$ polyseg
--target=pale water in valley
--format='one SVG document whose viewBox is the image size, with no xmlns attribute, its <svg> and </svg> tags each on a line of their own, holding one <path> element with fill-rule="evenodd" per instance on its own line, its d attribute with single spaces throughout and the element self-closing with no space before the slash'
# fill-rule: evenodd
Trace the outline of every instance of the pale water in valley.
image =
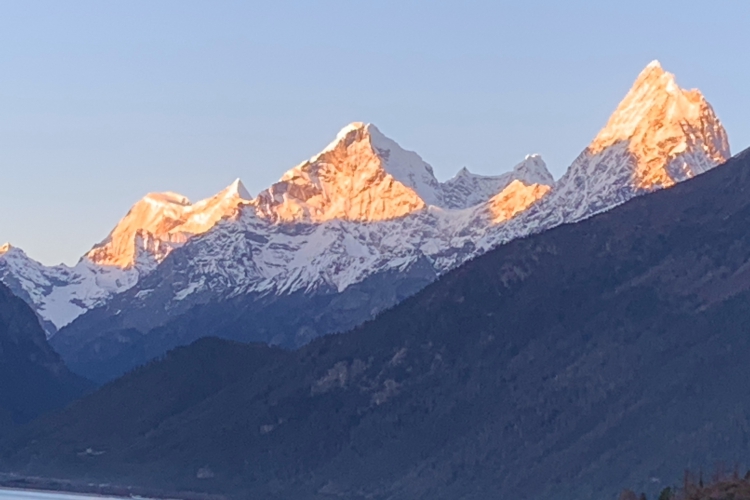
<svg viewBox="0 0 750 500">
<path fill-rule="evenodd" d="M 57 492 L 47 492 L 31 490 L 0 489 L 0 500 L 123 500 L 122 497 L 103 496 Z"/>
</svg>

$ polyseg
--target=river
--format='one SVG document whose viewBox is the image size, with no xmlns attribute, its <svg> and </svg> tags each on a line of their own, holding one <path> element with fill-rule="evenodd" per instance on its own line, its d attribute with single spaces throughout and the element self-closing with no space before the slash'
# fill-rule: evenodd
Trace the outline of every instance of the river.
<svg viewBox="0 0 750 500">
<path fill-rule="evenodd" d="M 122 497 L 102 496 L 95 495 L 77 494 L 58 492 L 54 492 L 31 490 L 21 490 L 0 488 L 0 500 L 123 500 Z"/>
</svg>

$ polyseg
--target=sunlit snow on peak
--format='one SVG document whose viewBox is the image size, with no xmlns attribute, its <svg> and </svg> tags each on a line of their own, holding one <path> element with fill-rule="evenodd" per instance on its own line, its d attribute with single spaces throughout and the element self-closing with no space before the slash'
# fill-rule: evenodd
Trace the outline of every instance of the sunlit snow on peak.
<svg viewBox="0 0 750 500">
<path fill-rule="evenodd" d="M 674 75 L 663 70 L 658 61 L 648 65 L 639 75 L 632 87 L 603 128 L 586 151 L 594 155 L 616 145 L 626 148 L 635 160 L 635 167 L 632 173 L 632 182 L 636 188 L 647 191 L 656 187 L 668 187 L 676 182 L 703 172 L 731 156 L 726 132 L 711 106 L 697 89 L 684 90 L 677 85 Z M 679 156 L 688 151 L 701 151 L 700 157 L 689 162 L 692 166 L 688 168 L 678 160 Z"/>
<path fill-rule="evenodd" d="M 213 197 L 191 204 L 187 197 L 174 193 L 151 193 L 135 204 L 104 241 L 87 253 L 86 258 L 96 264 L 126 269 L 133 268 L 138 262 L 148 267 L 159 263 L 175 248 L 182 245 L 192 236 L 206 232 L 223 218 L 235 216 L 242 205 L 249 203 L 251 197 L 238 178 L 226 188 Z"/>
<path fill-rule="evenodd" d="M 190 200 L 186 197 L 177 193 L 171 192 L 160 192 L 156 193 L 148 193 L 142 200 L 157 205 L 167 205 L 172 204 L 182 206 L 187 206 L 191 204 Z"/>
</svg>

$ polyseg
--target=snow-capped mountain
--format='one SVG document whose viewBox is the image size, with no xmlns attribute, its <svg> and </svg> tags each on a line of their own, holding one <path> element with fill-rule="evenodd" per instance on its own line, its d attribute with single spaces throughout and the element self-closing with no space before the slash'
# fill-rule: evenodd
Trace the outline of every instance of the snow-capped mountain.
<svg viewBox="0 0 750 500">
<path fill-rule="evenodd" d="M 113 296 L 128 289 L 157 268 L 172 251 L 226 219 L 223 231 L 253 232 L 249 242 L 269 241 L 262 260 L 267 266 L 251 279 L 257 263 L 241 262 L 238 243 L 222 241 L 207 252 L 212 256 L 197 257 L 191 269 L 180 271 L 180 278 L 208 273 L 190 280 L 187 288 L 174 290 L 179 301 L 201 288 L 200 282 L 221 280 L 226 273 L 226 283 L 243 283 L 240 293 L 273 289 L 283 291 L 330 286 L 340 290 L 386 268 L 398 269 L 398 255 L 407 251 L 398 247 L 407 243 L 410 252 L 448 255 L 439 257 L 441 271 L 461 262 L 450 241 L 469 217 L 481 219 L 480 225 L 492 224 L 531 205 L 537 198 L 509 196 L 503 191 L 515 181 L 514 189 L 539 182 L 548 188 L 554 180 L 539 155 L 530 155 L 509 173 L 494 177 L 471 175 L 466 169 L 447 182 L 439 184 L 430 166 L 414 152 L 406 151 L 371 124 L 353 123 L 340 131 L 335 140 L 320 153 L 285 173 L 278 182 L 252 199 L 239 179 L 211 198 L 193 204 L 185 197 L 175 193 L 150 193 L 134 205 L 103 242 L 94 246 L 75 266 L 43 266 L 18 249 L 0 257 L 0 278 L 33 305 L 50 335 L 86 311 L 106 303 Z M 314 234 L 323 241 L 285 237 L 302 225 L 310 225 L 298 234 Z M 498 199 L 486 207 L 481 205 L 497 195 Z M 382 241 L 383 251 L 372 248 L 375 243 Z M 401 235 L 406 229 L 411 234 L 406 241 Z M 335 227 L 347 237 L 336 237 L 336 231 Z M 354 266 L 348 261 L 354 257 L 358 265 Z M 223 240 L 224 232 L 213 236 Z M 316 261 L 320 269 L 308 265 Z M 205 245 L 212 246 L 210 237 Z"/>
<path fill-rule="evenodd" d="M 49 335 L 54 334 L 57 330 L 88 310 L 105 303 L 114 295 L 135 286 L 140 277 L 149 273 L 174 249 L 182 245 L 191 237 L 205 232 L 223 218 L 236 216 L 241 206 L 251 198 L 239 179 L 213 197 L 191 204 L 186 197 L 173 193 L 150 193 L 135 204 L 104 241 L 96 245 L 73 266 L 64 265 L 46 266 L 30 258 L 20 249 L 7 244 L 0 247 L 0 280 L 33 307 Z"/>
<path fill-rule="evenodd" d="M 510 172 L 497 176 L 476 176 L 464 169 L 452 179 L 440 184 L 429 165 L 415 153 L 403 149 L 372 125 L 355 123 L 343 129 L 322 152 L 285 173 L 276 184 L 252 199 L 238 181 L 211 199 L 191 205 L 182 196 L 171 193 L 151 195 L 138 202 L 107 239 L 87 254 L 75 268 L 45 268 L 16 251 L 0 255 L 0 278 L 33 304 L 41 317 L 60 327 L 90 309 L 54 338 L 64 355 L 89 349 L 88 363 L 103 352 L 102 342 L 111 344 L 113 356 L 156 327 L 184 314 L 207 310 L 219 303 L 234 304 L 224 318 L 243 317 L 242 328 L 251 329 L 268 319 L 247 314 L 257 304 L 269 304 L 295 297 L 295 315 L 313 323 L 270 328 L 277 333 L 263 337 L 249 333 L 243 337 L 294 345 L 315 335 L 349 328 L 390 306 L 443 273 L 501 243 L 566 222 L 576 221 L 617 205 L 639 194 L 668 186 L 709 169 L 730 157 L 726 134 L 710 106 L 697 90 L 685 91 L 655 62 L 646 67 L 605 127 L 556 184 L 539 156 L 529 156 Z M 300 297 L 328 297 L 325 304 L 312 308 Z M 63 316 L 53 304 L 66 303 L 72 304 Z M 176 343 L 174 339 L 152 348 L 156 351 Z"/>
<path fill-rule="evenodd" d="M 635 195 L 671 186 L 706 171 L 730 158 L 728 138 L 724 129 L 710 105 L 698 90 L 683 90 L 677 85 L 674 75 L 664 71 L 658 61 L 654 61 L 643 70 L 604 128 L 574 162 L 556 186 L 554 197 L 564 221 L 573 221 L 623 202 Z"/>
</svg>

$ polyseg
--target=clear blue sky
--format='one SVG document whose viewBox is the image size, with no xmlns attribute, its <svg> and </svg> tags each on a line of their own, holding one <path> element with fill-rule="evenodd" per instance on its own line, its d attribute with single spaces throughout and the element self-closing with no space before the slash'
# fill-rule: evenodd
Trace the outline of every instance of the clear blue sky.
<svg viewBox="0 0 750 500">
<path fill-rule="evenodd" d="M 750 133 L 750 60 L 747 31 L 750 1 L 459 1 L 357 0 L 257 1 L 68 1 L 0 0 L 0 242 L 9 241 L 44 263 L 73 262 L 105 235 L 134 202 L 149 191 L 175 190 L 195 200 L 209 196 L 240 176 L 253 195 L 277 179 L 283 172 L 323 148 L 341 127 L 352 121 L 372 122 L 403 146 L 421 153 L 443 181 L 464 165 L 480 174 L 506 171 L 527 153 L 540 152 L 557 178 L 603 125 L 638 73 L 651 59 L 659 59 L 684 87 L 700 87 L 727 127 L 734 152 L 747 147 Z"/>
</svg>

